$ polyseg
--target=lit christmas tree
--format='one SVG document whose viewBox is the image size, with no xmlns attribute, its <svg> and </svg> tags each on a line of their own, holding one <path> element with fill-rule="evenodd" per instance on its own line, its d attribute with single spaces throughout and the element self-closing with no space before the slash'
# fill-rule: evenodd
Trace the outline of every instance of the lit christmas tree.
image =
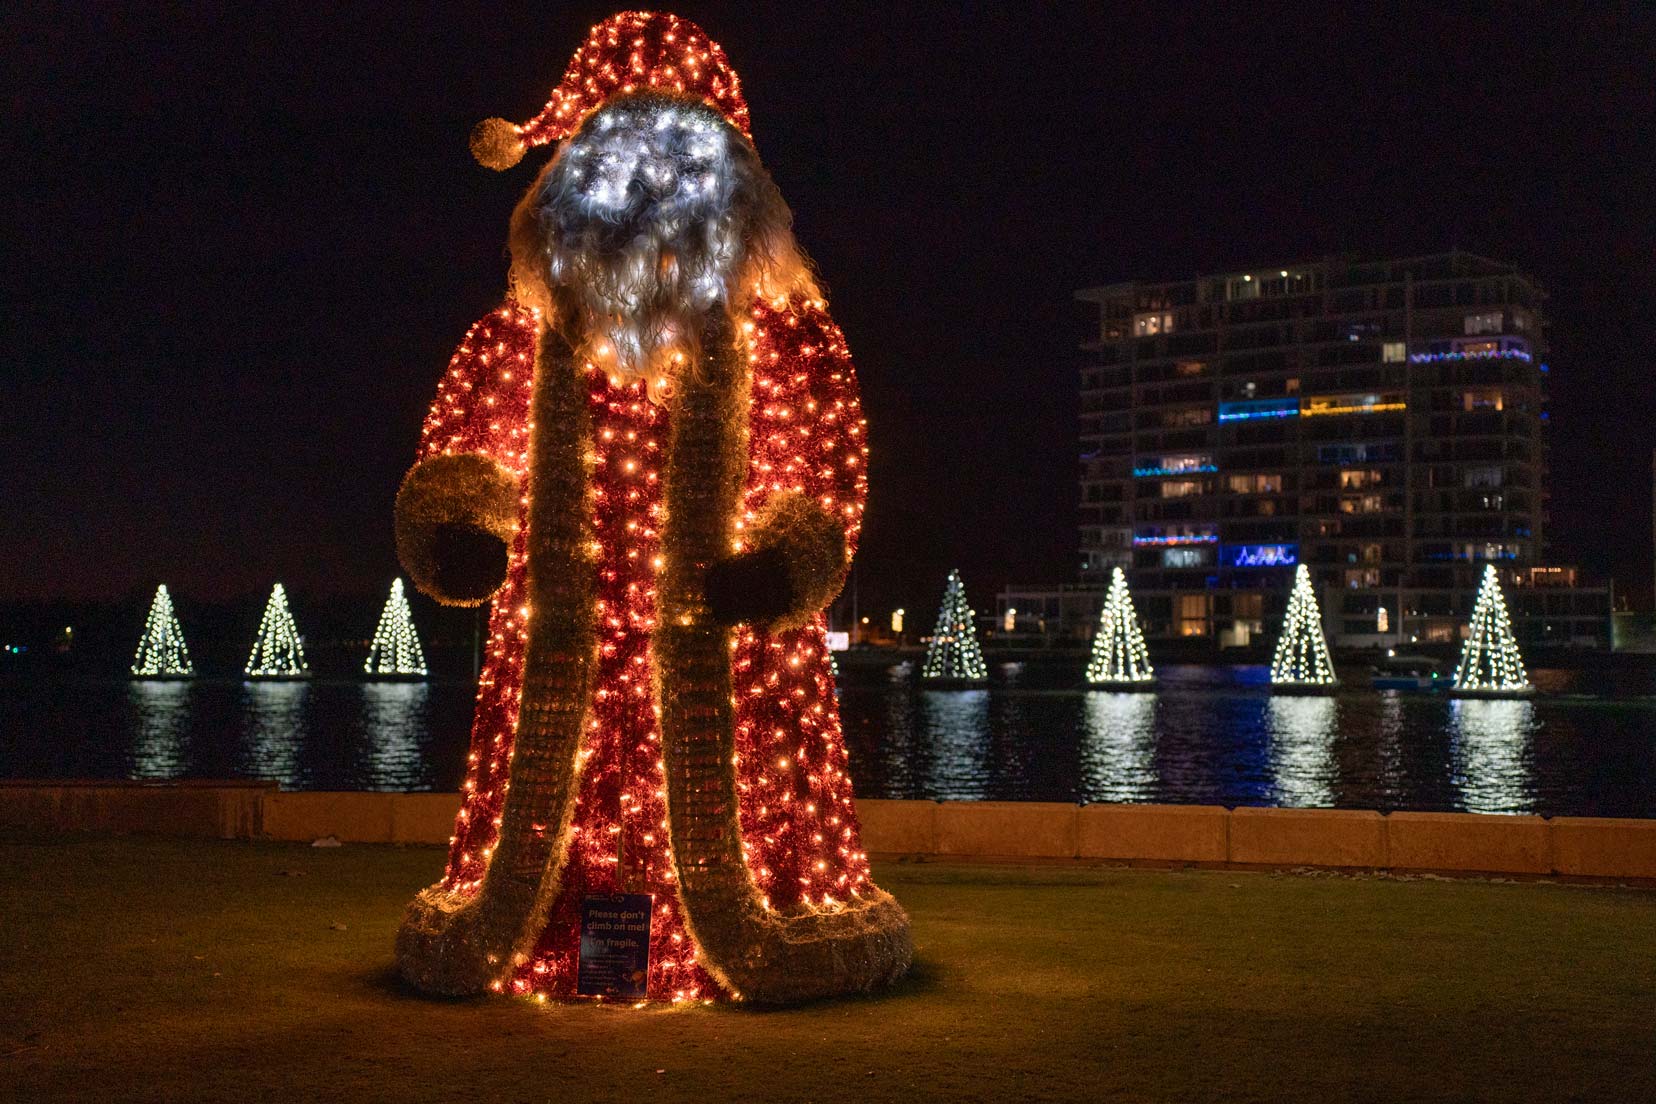
<svg viewBox="0 0 1656 1104">
<path fill-rule="evenodd" d="M 1324 635 L 1320 612 L 1307 566 L 1302 563 L 1296 569 L 1295 582 L 1288 607 L 1283 631 L 1275 652 L 1270 673 L 1272 686 L 1280 687 L 1334 687 L 1336 679 Z"/>
<path fill-rule="evenodd" d="M 158 587 L 148 614 L 144 635 L 139 644 L 131 670 L 133 677 L 148 679 L 183 678 L 192 677 L 194 673 L 180 625 L 177 619 L 168 590 L 164 584 Z"/>
<path fill-rule="evenodd" d="M 257 639 L 245 669 L 247 676 L 255 678 L 307 678 L 309 673 L 304 659 L 301 639 L 290 611 L 282 584 L 276 583 L 263 613 Z"/>
<path fill-rule="evenodd" d="M 931 681 L 982 683 L 987 681 L 987 670 L 972 621 L 973 612 L 968 605 L 963 583 L 957 570 L 952 570 L 949 575 L 943 601 L 922 671 L 923 680 Z"/>
<path fill-rule="evenodd" d="M 1527 694 L 1532 691 L 1512 628 L 1494 565 L 1488 564 L 1485 569 L 1470 622 L 1470 632 L 1465 642 L 1452 687 L 1455 693 L 1497 695 Z"/>
<path fill-rule="evenodd" d="M 393 582 L 387 602 L 383 610 L 364 669 L 367 674 L 385 676 L 426 676 L 428 672 L 412 619 L 410 607 L 405 595 L 402 579 L 397 577 Z"/>
<path fill-rule="evenodd" d="M 1086 675 L 1088 683 L 1111 685 L 1115 684 L 1145 687 L 1153 683 L 1154 677 L 1145 642 L 1132 602 L 1124 570 L 1116 566 L 1105 600 Z"/>
</svg>

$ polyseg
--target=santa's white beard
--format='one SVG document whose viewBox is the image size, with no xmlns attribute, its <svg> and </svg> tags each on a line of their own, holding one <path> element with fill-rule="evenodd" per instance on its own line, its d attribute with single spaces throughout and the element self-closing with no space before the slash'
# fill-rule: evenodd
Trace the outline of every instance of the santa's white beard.
<svg viewBox="0 0 1656 1104">
<path fill-rule="evenodd" d="M 713 309 L 725 310 L 742 260 L 740 195 L 747 194 L 742 174 L 751 171 L 727 125 L 711 109 L 661 97 L 643 96 L 617 101 L 599 110 L 564 146 L 531 196 L 543 245 L 546 283 L 573 317 L 563 320 L 578 353 L 623 379 L 646 379 L 653 388 L 699 355 L 701 330 Z"/>
</svg>

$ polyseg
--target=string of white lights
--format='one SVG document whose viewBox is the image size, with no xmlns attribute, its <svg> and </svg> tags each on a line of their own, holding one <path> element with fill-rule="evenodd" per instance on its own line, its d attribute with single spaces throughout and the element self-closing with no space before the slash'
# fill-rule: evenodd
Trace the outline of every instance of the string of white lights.
<svg viewBox="0 0 1656 1104">
<path fill-rule="evenodd" d="M 1532 690 L 1513 631 L 1494 564 L 1486 564 L 1470 622 L 1469 634 L 1465 642 L 1452 686 L 1455 691 L 1478 693 L 1525 693 Z"/>
<path fill-rule="evenodd" d="M 302 642 L 288 606 L 283 585 L 278 582 L 274 587 L 263 614 L 257 638 L 245 669 L 246 675 L 253 678 L 288 678 L 303 677 L 309 674 L 303 654 Z"/>
<path fill-rule="evenodd" d="M 1337 682 L 1324 635 L 1320 611 L 1307 566 L 1302 563 L 1296 568 L 1294 588 L 1290 597 L 1283 630 L 1273 657 L 1270 678 L 1273 685 L 1296 686 L 1332 686 Z"/>
<path fill-rule="evenodd" d="M 963 583 L 957 570 L 952 570 L 949 575 L 940 611 L 922 670 L 923 680 L 958 682 L 982 682 L 987 680 L 987 669 L 973 623 L 973 612 L 968 605 Z"/>
<path fill-rule="evenodd" d="M 379 621 L 363 671 L 371 675 L 426 676 L 428 672 L 401 578 L 394 581 Z"/>
<path fill-rule="evenodd" d="M 168 678 L 191 677 L 194 673 L 181 628 L 176 616 L 167 587 L 163 584 L 158 587 L 147 617 L 144 634 L 140 641 L 131 670 L 133 676 L 139 678 Z"/>
<path fill-rule="evenodd" d="M 1143 633 L 1134 609 L 1123 568 L 1115 567 L 1105 600 L 1086 675 L 1089 683 L 1145 683 L 1153 681 L 1154 675 Z"/>
</svg>

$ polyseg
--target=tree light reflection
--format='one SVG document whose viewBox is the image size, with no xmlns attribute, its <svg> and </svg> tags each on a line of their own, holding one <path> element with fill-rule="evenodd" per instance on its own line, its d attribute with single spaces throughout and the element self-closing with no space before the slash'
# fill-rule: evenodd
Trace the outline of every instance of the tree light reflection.
<svg viewBox="0 0 1656 1104">
<path fill-rule="evenodd" d="M 1536 807 L 1531 752 L 1536 723 L 1533 701 L 1525 700 L 1456 699 L 1450 704 L 1451 778 L 1464 809 L 1474 812 L 1519 814 L 1531 812 Z"/>
</svg>

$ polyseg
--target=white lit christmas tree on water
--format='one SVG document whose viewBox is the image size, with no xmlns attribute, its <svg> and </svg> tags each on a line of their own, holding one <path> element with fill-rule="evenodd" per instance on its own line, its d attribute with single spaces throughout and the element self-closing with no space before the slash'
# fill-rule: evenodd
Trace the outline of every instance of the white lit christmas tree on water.
<svg viewBox="0 0 1656 1104">
<path fill-rule="evenodd" d="M 131 670 L 133 677 L 144 679 L 171 679 L 192 677 L 194 673 L 181 628 L 176 616 L 168 590 L 164 584 L 158 587 L 148 614 L 144 634 L 139 644 Z"/>
<path fill-rule="evenodd" d="M 1270 675 L 1272 686 L 1280 690 L 1331 690 L 1337 682 L 1324 635 L 1320 612 L 1307 566 L 1302 563 L 1296 569 L 1294 586 L 1287 610 L 1284 627 L 1273 658 Z"/>
<path fill-rule="evenodd" d="M 1124 689 L 1148 689 L 1154 684 L 1154 674 L 1143 635 L 1132 602 L 1123 568 L 1115 567 L 1105 600 L 1086 673 L 1088 683 Z"/>
<path fill-rule="evenodd" d="M 401 578 L 393 582 L 387 602 L 382 612 L 364 669 L 368 675 L 387 677 L 425 677 L 428 673 Z"/>
<path fill-rule="evenodd" d="M 1494 565 L 1488 564 L 1485 568 L 1471 618 L 1469 634 L 1465 642 L 1452 686 L 1453 694 L 1496 696 L 1526 695 L 1532 692 L 1512 628 Z"/>
<path fill-rule="evenodd" d="M 952 570 L 949 575 L 942 605 L 922 670 L 922 679 L 927 682 L 961 684 L 980 684 L 987 681 L 987 670 L 973 624 L 973 616 L 958 570 Z"/>
<path fill-rule="evenodd" d="M 282 584 L 276 583 L 264 611 L 256 641 L 245 669 L 246 675 L 252 678 L 290 679 L 308 677 L 309 673 L 304 657 L 301 639 L 290 611 Z"/>
</svg>

